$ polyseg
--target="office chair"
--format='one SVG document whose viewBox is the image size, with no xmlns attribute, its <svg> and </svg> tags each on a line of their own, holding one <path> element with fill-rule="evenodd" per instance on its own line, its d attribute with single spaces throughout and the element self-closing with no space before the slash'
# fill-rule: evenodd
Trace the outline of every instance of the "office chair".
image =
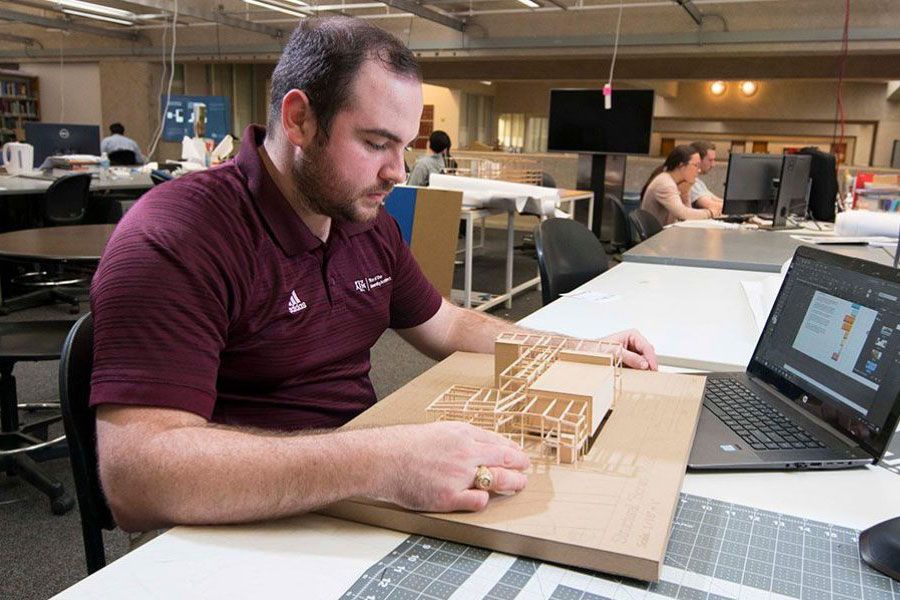
<svg viewBox="0 0 900 600">
<path fill-rule="evenodd" d="M 614 231 L 613 240 L 611 245 L 618 251 L 631 248 L 636 244 L 632 241 L 631 229 L 628 222 L 624 205 L 621 199 L 616 195 L 608 192 L 605 196 L 606 200 L 612 205 L 614 213 Z"/>
<path fill-rule="evenodd" d="M 41 419 L 27 425 L 19 424 L 18 409 L 33 410 L 53 409 L 58 407 L 55 403 L 41 404 L 19 404 L 17 400 L 16 379 L 12 373 L 17 362 L 33 362 L 59 359 L 65 339 L 74 321 L 54 321 L 0 322 L 0 470 L 10 475 L 17 475 L 49 497 L 52 512 L 57 515 L 66 514 L 74 505 L 74 499 L 65 490 L 62 484 L 46 475 L 34 460 L 60 457 L 60 446 L 64 441 L 65 435 L 49 440 L 48 427 L 61 419 L 59 415 Z"/>
<path fill-rule="evenodd" d="M 628 220 L 630 227 L 632 240 L 638 242 L 642 242 L 646 240 L 650 237 L 662 231 L 662 227 L 658 220 L 650 213 L 642 209 L 637 208 L 628 214 Z"/>
<path fill-rule="evenodd" d="M 150 172 L 150 177 L 152 182 L 154 186 L 164 183 L 173 179 L 173 176 L 167 171 L 159 169 L 155 169 Z"/>
<path fill-rule="evenodd" d="M 108 154 L 108 158 L 111 166 L 126 166 L 137 165 L 138 161 L 135 152 L 128 150 L 116 150 Z"/>
<path fill-rule="evenodd" d="M 16 296 L 3 304 L 0 314 L 53 303 L 59 301 L 70 305 L 70 314 L 79 313 L 79 302 L 78 295 L 86 292 L 86 286 L 91 276 L 91 270 L 78 268 L 66 269 L 64 261 L 54 261 L 43 264 L 35 262 L 30 270 L 14 277 L 9 282 L 14 285 L 32 291 Z M 41 226 L 61 226 L 81 224 L 85 218 L 90 194 L 91 174 L 75 174 L 62 177 L 53 182 L 42 197 L 38 205 L 38 221 Z"/>
<path fill-rule="evenodd" d="M 608 266 L 607 256 L 602 245 L 595 235 L 585 225 L 570 219 L 553 218 L 541 222 L 534 231 L 542 290 L 542 301 L 544 306 L 555 300 L 562 294 L 572 290 L 607 270 Z"/>
<path fill-rule="evenodd" d="M 556 182 L 552 175 L 546 172 L 541 171 L 541 180 L 540 187 L 556 188 L 557 186 Z"/>
<path fill-rule="evenodd" d="M 98 466 L 95 412 L 89 405 L 90 385 L 93 362 L 93 331 L 92 314 L 88 313 L 78 320 L 70 332 L 63 345 L 59 371 L 59 382 L 63 421 L 67 438 L 81 520 L 82 532 L 88 575 L 105 566 L 106 561 L 103 530 L 113 530 L 116 526 L 101 487 Z"/>
</svg>

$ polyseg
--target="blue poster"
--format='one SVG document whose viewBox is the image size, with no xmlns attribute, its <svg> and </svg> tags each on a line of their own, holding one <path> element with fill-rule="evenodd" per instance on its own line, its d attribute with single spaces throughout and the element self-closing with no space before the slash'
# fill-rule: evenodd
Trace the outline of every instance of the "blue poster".
<svg viewBox="0 0 900 600">
<path fill-rule="evenodd" d="M 206 107 L 206 120 L 205 137 L 218 142 L 228 134 L 232 134 L 232 128 L 230 98 L 223 96 L 199 96 L 173 95 L 169 98 L 168 108 L 166 109 L 166 97 L 162 96 L 162 105 L 165 111 L 165 118 L 163 134 L 163 140 L 180 142 L 184 136 L 193 137 L 194 133 L 193 116 L 195 103 L 203 103 Z"/>
</svg>

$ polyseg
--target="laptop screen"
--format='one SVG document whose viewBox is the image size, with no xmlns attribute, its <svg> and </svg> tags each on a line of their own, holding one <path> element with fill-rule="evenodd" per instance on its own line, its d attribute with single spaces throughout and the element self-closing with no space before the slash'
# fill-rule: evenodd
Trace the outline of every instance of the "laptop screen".
<svg viewBox="0 0 900 600">
<path fill-rule="evenodd" d="M 881 455 L 893 432 L 900 414 L 900 274 L 892 268 L 802 246 L 796 253 L 755 351 L 748 371 L 774 386 L 801 408 L 818 416 L 877 456 Z"/>
</svg>

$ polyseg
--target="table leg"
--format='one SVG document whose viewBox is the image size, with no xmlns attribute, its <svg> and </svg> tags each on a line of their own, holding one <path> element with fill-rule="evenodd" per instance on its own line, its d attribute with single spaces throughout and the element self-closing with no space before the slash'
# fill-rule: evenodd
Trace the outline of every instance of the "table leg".
<svg viewBox="0 0 900 600">
<path fill-rule="evenodd" d="M 504 306 L 508 309 L 512 307 L 513 268 L 514 264 L 514 258 L 515 218 L 516 212 L 511 209 L 508 213 L 507 236 L 506 274 L 505 292 L 508 296 Z"/>
<path fill-rule="evenodd" d="M 465 215 L 466 223 L 464 266 L 464 301 L 463 306 L 470 309 L 472 305 L 471 299 L 472 291 L 472 270 L 474 226 L 474 221 L 470 212 Z"/>
</svg>

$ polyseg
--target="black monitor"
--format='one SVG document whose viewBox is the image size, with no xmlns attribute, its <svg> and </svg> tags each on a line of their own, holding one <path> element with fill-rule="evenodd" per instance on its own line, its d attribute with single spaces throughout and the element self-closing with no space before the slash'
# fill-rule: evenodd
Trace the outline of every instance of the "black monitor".
<svg viewBox="0 0 900 600">
<path fill-rule="evenodd" d="M 550 104 L 548 130 L 548 152 L 572 152 L 588 154 L 625 154 L 648 155 L 650 151 L 650 141 L 652 129 L 654 98 L 654 90 L 613 90 L 611 109 L 604 108 L 604 97 L 601 89 L 552 89 L 550 93 Z"/>
<path fill-rule="evenodd" d="M 729 160 L 725 187 L 723 211 L 727 214 L 735 214 L 771 212 L 774 206 L 775 188 L 782 166 L 782 155 L 766 154 L 749 154 L 731 153 Z"/>
<path fill-rule="evenodd" d="M 25 123 L 25 141 L 34 147 L 34 167 L 38 168 L 48 156 L 71 154 L 79 154 L 100 155 L 100 127 L 96 125 L 68 124 L 64 123 L 32 123 Z"/>
<path fill-rule="evenodd" d="M 805 217 L 809 198 L 811 157 L 807 155 L 793 154 L 785 154 L 783 157 L 776 197 L 773 221 L 773 226 L 782 227 L 786 225 L 788 216 L 796 216 Z"/>
</svg>

